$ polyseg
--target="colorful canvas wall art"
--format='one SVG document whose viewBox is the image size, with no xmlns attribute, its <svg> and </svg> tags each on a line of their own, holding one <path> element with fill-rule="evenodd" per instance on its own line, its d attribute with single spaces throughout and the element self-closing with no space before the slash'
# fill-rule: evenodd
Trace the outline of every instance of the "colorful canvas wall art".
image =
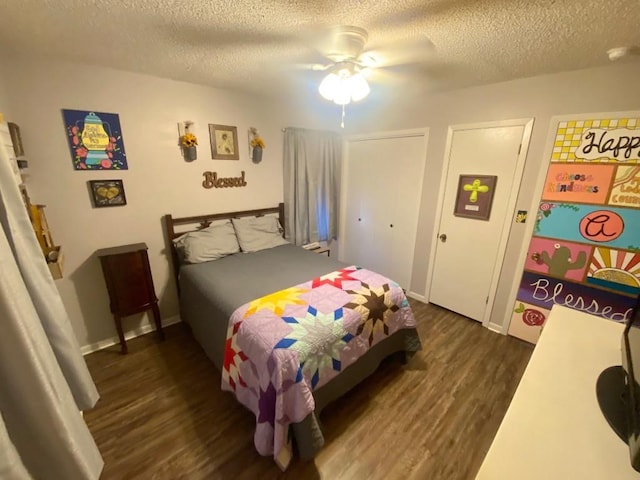
<svg viewBox="0 0 640 480">
<path fill-rule="evenodd" d="M 530 246 L 530 250 L 539 254 L 536 258 L 527 257 L 525 265 L 526 270 L 532 271 L 577 281 L 583 281 L 585 276 L 588 265 L 588 259 L 591 255 L 592 250 L 591 246 L 554 239 L 538 237 L 533 237 Z"/>
<path fill-rule="evenodd" d="M 541 332 L 543 326 L 550 312 L 550 310 L 529 303 L 517 301 L 512 316 L 510 334 L 532 343 L 536 342 Z"/>
<path fill-rule="evenodd" d="M 551 122 L 555 132 L 549 168 L 535 220 L 534 232 L 530 244 L 508 334 L 536 343 L 543 323 L 530 321 L 543 318 L 536 314 L 522 315 L 525 310 L 536 310 L 545 317 L 555 303 L 618 322 L 626 321 L 640 292 L 640 176 L 640 114 L 634 116 L 581 119 Z"/>
<path fill-rule="evenodd" d="M 617 167 L 613 183 L 609 197 L 608 204 L 613 206 L 630 207 L 640 208 L 640 166 L 621 166 Z"/>
<path fill-rule="evenodd" d="M 596 248 L 589 264 L 586 282 L 590 284 L 615 291 L 624 292 L 634 295 L 640 295 L 640 252 L 609 249 L 607 248 Z"/>
<path fill-rule="evenodd" d="M 123 170 L 128 169 L 127 161 L 119 118 L 119 114 L 63 109 L 63 117 L 69 146 L 75 170 Z"/>
</svg>

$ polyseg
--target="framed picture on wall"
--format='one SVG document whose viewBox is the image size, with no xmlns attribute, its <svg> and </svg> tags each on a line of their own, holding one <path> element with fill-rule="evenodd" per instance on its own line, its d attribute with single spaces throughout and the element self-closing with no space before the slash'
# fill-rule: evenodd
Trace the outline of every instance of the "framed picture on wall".
<svg viewBox="0 0 640 480">
<path fill-rule="evenodd" d="M 239 155 L 237 131 L 237 127 L 213 124 L 209 124 L 210 139 L 212 155 L 212 159 L 231 160 L 239 160 Z"/>
<path fill-rule="evenodd" d="M 127 204 L 122 180 L 90 180 L 89 184 L 93 205 L 97 208 L 115 206 L 123 206 Z"/>
<path fill-rule="evenodd" d="M 120 122 L 118 114 L 92 111 L 62 109 L 63 116 L 67 139 L 75 170 L 125 170 L 129 168 L 125 151 Z"/>
<path fill-rule="evenodd" d="M 454 211 L 455 216 L 465 217 L 482 220 L 489 220 L 490 216 L 493 199 L 497 182 L 497 176 L 485 175 L 460 175 L 459 180 Z"/>
</svg>

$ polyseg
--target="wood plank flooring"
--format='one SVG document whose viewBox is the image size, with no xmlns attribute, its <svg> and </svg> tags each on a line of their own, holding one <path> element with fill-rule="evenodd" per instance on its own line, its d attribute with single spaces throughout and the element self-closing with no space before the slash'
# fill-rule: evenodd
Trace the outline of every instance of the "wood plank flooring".
<svg viewBox="0 0 640 480">
<path fill-rule="evenodd" d="M 101 396 L 95 409 L 85 412 L 85 418 L 105 460 L 102 479 L 298 479 L 353 480 L 398 479 L 461 480 L 474 478 L 497 430 L 532 352 L 531 346 L 516 339 L 499 335 L 482 328 L 480 324 L 438 307 L 410 300 L 418 321 L 423 350 L 404 366 L 393 358 L 386 360 L 370 378 L 324 410 L 321 416 L 326 445 L 312 462 L 295 459 L 287 471 L 281 472 L 270 457 L 260 457 L 253 445 L 254 417 L 229 394 L 220 390 L 220 375 L 184 325 L 179 324 L 166 328 L 167 341 L 159 343 L 153 333 L 129 341 L 129 355 L 121 356 L 117 346 L 88 355 L 86 359 Z"/>
</svg>

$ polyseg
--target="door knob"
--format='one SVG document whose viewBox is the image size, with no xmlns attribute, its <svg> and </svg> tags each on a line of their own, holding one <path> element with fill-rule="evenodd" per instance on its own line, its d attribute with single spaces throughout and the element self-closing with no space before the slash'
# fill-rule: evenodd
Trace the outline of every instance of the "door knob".
<svg viewBox="0 0 640 480">
<path fill-rule="evenodd" d="M 443 234 L 439 235 L 439 238 L 443 243 L 446 242 L 447 238 L 447 235 L 446 234 Z"/>
</svg>

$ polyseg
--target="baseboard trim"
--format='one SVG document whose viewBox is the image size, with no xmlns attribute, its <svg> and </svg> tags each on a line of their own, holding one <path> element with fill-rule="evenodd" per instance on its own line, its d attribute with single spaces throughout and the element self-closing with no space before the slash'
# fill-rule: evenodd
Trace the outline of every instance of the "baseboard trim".
<svg viewBox="0 0 640 480">
<path fill-rule="evenodd" d="M 86 355 L 94 352 L 114 345 L 119 343 L 119 338 L 116 336 L 94 343 L 80 347 L 82 355 Z M 150 323 L 147 323 L 134 330 L 125 333 L 125 339 L 128 340 L 150 332 L 155 330 L 155 326 Z M 162 326 L 165 327 L 179 322 L 181 321 L 180 316 L 177 315 L 170 317 L 162 319 Z"/>
<path fill-rule="evenodd" d="M 409 297 L 419 301 L 423 303 L 429 303 L 424 295 L 422 295 L 410 291 L 405 294 Z"/>
<path fill-rule="evenodd" d="M 486 327 L 488 329 L 494 332 L 502 335 L 506 335 L 506 334 L 503 330 L 503 326 L 500 324 L 489 322 Z"/>
</svg>

